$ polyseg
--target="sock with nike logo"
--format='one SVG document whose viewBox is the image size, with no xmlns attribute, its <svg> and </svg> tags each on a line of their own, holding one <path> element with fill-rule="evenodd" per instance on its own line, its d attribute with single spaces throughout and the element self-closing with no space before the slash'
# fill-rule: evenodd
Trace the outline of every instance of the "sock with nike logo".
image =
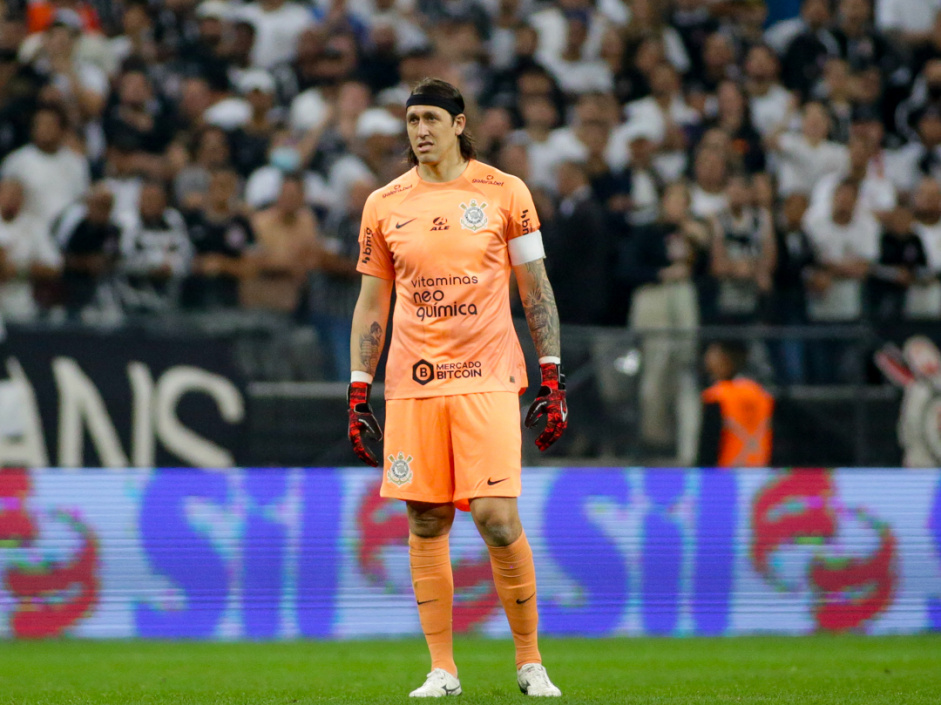
<svg viewBox="0 0 941 705">
<path fill-rule="evenodd" d="M 410 533 L 409 540 L 409 553 L 412 582 L 422 628 L 431 656 L 431 670 L 441 668 L 456 676 L 457 670 L 453 655 L 452 612 L 454 588 L 449 551 L 449 535 L 433 538 L 423 538 Z"/>
<path fill-rule="evenodd" d="M 524 532 L 516 541 L 505 547 L 488 546 L 495 586 L 507 616 L 516 649 L 516 664 L 517 668 L 526 663 L 542 663 L 537 641 L 538 613 L 536 594 L 536 576 L 531 548 Z"/>
</svg>

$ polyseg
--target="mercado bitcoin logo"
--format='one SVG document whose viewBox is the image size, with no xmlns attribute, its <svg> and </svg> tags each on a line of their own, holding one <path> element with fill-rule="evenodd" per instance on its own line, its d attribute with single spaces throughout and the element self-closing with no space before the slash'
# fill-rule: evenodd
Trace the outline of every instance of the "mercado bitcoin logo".
<svg viewBox="0 0 941 705">
<path fill-rule="evenodd" d="M 423 359 L 416 362 L 413 366 L 413 380 L 421 385 L 425 385 L 432 381 L 434 377 L 434 368 L 432 364 Z"/>
</svg>

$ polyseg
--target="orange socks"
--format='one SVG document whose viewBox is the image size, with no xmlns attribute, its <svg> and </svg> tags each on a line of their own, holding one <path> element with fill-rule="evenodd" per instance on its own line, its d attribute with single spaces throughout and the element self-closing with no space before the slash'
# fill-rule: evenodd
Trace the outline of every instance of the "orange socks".
<svg viewBox="0 0 941 705">
<path fill-rule="evenodd" d="M 457 670 L 453 657 L 452 612 L 454 588 L 449 551 L 449 535 L 433 538 L 423 538 L 409 534 L 409 551 L 412 582 L 421 624 L 430 652 L 432 669 L 441 668 L 456 676 Z"/>
<path fill-rule="evenodd" d="M 488 546 L 495 585 L 508 619 L 516 649 L 516 664 L 517 668 L 526 663 L 541 663 L 537 640 L 538 614 L 536 596 L 536 578 L 532 552 L 524 531 L 516 541 L 505 547 Z"/>
</svg>

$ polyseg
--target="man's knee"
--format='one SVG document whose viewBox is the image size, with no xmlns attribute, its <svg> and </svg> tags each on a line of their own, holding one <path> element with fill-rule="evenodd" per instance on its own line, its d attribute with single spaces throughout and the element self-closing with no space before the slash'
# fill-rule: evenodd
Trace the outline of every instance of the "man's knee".
<svg viewBox="0 0 941 705">
<path fill-rule="evenodd" d="M 515 499 L 507 498 L 480 498 L 471 501 L 471 512 L 479 532 L 487 544 L 493 546 L 506 546 L 517 540 L 523 530 L 519 518 Z"/>
<path fill-rule="evenodd" d="M 435 538 L 448 533 L 453 522 L 455 509 L 452 505 L 435 505 L 413 502 L 407 502 L 407 511 L 410 533 L 422 538 Z"/>
</svg>

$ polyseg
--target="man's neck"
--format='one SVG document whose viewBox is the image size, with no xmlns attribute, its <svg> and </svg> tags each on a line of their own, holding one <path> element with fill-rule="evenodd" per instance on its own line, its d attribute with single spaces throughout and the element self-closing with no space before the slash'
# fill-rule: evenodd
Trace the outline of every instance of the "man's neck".
<svg viewBox="0 0 941 705">
<path fill-rule="evenodd" d="M 454 155 L 439 162 L 434 164 L 426 163 L 420 163 L 417 168 L 419 177 L 425 181 L 436 183 L 445 183 L 453 180 L 457 178 L 464 172 L 470 162 L 463 159 L 459 152 Z"/>
</svg>

